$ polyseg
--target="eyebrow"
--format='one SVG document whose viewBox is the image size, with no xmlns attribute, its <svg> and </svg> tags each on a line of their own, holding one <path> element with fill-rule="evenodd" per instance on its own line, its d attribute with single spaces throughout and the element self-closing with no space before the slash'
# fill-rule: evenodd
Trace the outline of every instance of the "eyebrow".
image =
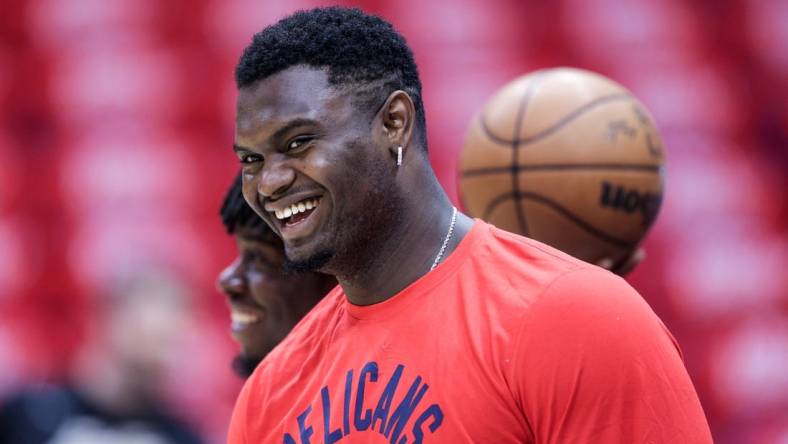
<svg viewBox="0 0 788 444">
<path fill-rule="evenodd" d="M 318 122 L 312 119 L 304 118 L 296 118 L 291 120 L 275 131 L 273 135 L 269 139 L 281 139 L 283 135 L 295 128 L 303 126 L 312 125 L 318 125 Z M 253 150 L 233 143 L 233 148 L 236 153 L 242 152 L 255 151 Z"/>
</svg>

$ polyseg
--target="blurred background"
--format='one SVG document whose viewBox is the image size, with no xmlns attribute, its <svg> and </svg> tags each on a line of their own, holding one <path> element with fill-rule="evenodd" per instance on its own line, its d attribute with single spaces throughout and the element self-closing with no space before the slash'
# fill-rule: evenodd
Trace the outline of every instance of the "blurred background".
<svg viewBox="0 0 788 444">
<path fill-rule="evenodd" d="M 217 273 L 234 257 L 235 245 L 220 223 L 217 208 L 239 165 L 232 152 L 235 90 L 232 69 L 253 33 L 294 10 L 329 3 L 305 0 L 0 0 L 0 405 L 21 391 L 94 380 L 109 360 L 129 363 L 132 375 L 150 375 L 132 385 L 105 384 L 128 398 L 141 393 L 208 443 L 223 442 L 232 405 L 241 383 L 229 366 L 237 348 L 230 338 L 228 311 L 214 284 Z M 668 153 L 667 191 L 662 210 L 646 243 L 648 258 L 629 278 L 679 340 L 717 443 L 788 443 L 788 108 L 788 2 L 764 0 L 556 0 L 363 0 L 339 2 L 385 16 L 404 34 L 414 50 L 424 85 L 431 158 L 439 178 L 455 202 L 457 155 L 472 116 L 495 90 L 518 75 L 547 66 L 574 66 L 601 72 L 632 90 L 654 114 Z"/>
</svg>

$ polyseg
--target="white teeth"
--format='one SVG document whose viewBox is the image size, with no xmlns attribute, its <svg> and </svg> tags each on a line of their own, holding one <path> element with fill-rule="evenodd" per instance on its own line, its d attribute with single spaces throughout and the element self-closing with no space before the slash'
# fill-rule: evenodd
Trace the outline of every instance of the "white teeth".
<svg viewBox="0 0 788 444">
<path fill-rule="evenodd" d="M 236 311 L 231 311 L 231 319 L 233 323 L 247 324 L 259 321 L 259 317 L 255 315 L 249 313 L 245 313 Z"/>
<path fill-rule="evenodd" d="M 299 202 L 281 210 L 277 209 L 273 211 L 277 219 L 282 220 L 290 217 L 296 214 L 310 210 L 311 210 L 317 207 L 319 202 L 319 198 L 315 199 L 306 200 Z"/>
</svg>

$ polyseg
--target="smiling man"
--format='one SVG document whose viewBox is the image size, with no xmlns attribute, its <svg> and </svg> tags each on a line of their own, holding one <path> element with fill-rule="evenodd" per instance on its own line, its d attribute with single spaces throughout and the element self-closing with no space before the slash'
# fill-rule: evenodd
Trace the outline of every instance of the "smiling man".
<svg viewBox="0 0 788 444">
<path fill-rule="evenodd" d="M 260 218 L 249 208 L 241 193 L 241 177 L 237 176 L 227 194 L 220 211 L 221 218 L 228 233 L 234 236 L 238 251 L 238 257 L 221 272 L 217 283 L 219 288 L 226 295 L 231 315 L 231 327 L 233 336 L 241 347 L 241 352 L 232 364 L 235 370 L 241 377 L 248 377 L 259 363 L 289 332 L 294 326 L 337 282 L 334 278 L 324 274 L 311 272 L 298 276 L 287 275 L 282 271 L 285 260 L 283 243 Z"/>
<path fill-rule="evenodd" d="M 319 302 L 257 369 L 241 391 L 232 419 L 229 443 L 523 443 L 600 442 L 703 443 L 711 441 L 704 415 L 673 338 L 642 298 L 623 279 L 537 242 L 505 232 L 458 213 L 441 188 L 429 164 L 421 86 L 413 56 L 403 38 L 387 22 L 355 10 L 328 8 L 296 13 L 257 34 L 240 59 L 235 76 L 239 88 L 234 149 L 243 166 L 243 193 L 247 202 L 283 240 L 288 270 L 318 270 L 336 276 L 340 285 Z"/>
</svg>

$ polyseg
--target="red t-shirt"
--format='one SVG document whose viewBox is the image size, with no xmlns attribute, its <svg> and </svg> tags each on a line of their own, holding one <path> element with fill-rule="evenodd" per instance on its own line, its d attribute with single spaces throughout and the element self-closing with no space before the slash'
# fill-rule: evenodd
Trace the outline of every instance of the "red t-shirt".
<svg viewBox="0 0 788 444">
<path fill-rule="evenodd" d="M 339 286 L 323 299 L 261 364 L 245 384 L 234 411 L 229 436 L 229 444 L 388 443 L 707 443 L 712 441 L 704 414 L 673 338 L 640 295 L 619 277 L 532 240 L 511 234 L 478 220 L 454 252 L 439 266 L 390 299 L 370 306 L 351 305 Z"/>
</svg>

